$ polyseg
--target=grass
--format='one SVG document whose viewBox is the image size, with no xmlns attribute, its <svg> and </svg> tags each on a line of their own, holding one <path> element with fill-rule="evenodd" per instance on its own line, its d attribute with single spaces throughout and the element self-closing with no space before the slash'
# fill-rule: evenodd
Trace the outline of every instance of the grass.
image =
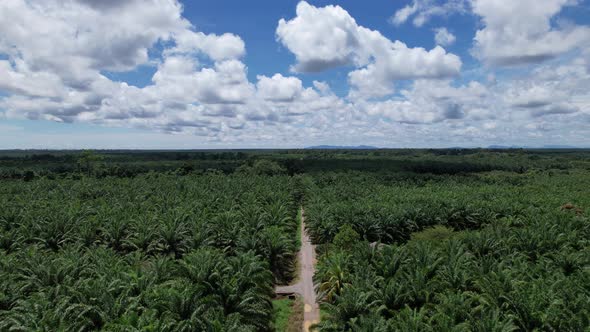
<svg viewBox="0 0 590 332">
<path fill-rule="evenodd" d="M 294 265 L 295 271 L 294 269 L 294 274 L 290 282 L 289 281 L 289 285 L 293 285 L 298 283 L 300 279 L 300 272 L 301 268 L 300 263 L 299 253 L 298 253 L 295 259 Z"/>
<path fill-rule="evenodd" d="M 297 215 L 298 230 L 297 234 L 296 243 L 297 250 L 299 251 L 301 247 L 301 227 L 303 219 L 302 213 L 302 209 L 300 208 Z"/>
<path fill-rule="evenodd" d="M 424 241 L 441 242 L 451 238 L 458 235 L 459 233 L 452 230 L 452 229 L 442 225 L 436 225 L 436 226 L 425 229 L 419 232 L 416 232 L 412 234 L 411 240 L 416 241 Z"/>
<path fill-rule="evenodd" d="M 274 317 L 275 317 L 274 324 L 276 331 L 287 331 L 288 324 L 289 322 L 289 318 L 293 310 L 293 300 L 286 298 L 282 298 L 280 299 L 276 299 L 271 302 L 273 303 Z"/>
<path fill-rule="evenodd" d="M 303 218 L 301 209 L 299 209 L 297 216 L 298 229 L 297 233 L 296 242 L 297 253 L 295 259 L 294 266 L 295 264 L 295 272 L 291 281 L 290 284 L 295 284 L 299 281 L 300 275 L 299 270 L 300 272 L 300 261 L 299 252 L 301 249 L 301 244 L 302 246 L 301 240 L 302 222 Z"/>
<path fill-rule="evenodd" d="M 272 301 L 273 302 L 274 316 L 274 323 L 275 331 L 280 332 L 295 332 L 300 331 L 303 324 L 303 302 L 298 297 L 294 300 L 287 298 L 280 298 Z"/>
</svg>

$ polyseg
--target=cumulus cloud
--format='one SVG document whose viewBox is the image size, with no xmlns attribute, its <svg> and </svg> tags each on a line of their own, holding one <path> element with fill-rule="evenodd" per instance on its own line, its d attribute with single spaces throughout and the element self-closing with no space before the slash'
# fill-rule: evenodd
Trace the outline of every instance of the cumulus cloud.
<svg viewBox="0 0 590 332">
<path fill-rule="evenodd" d="M 189 103 L 198 101 L 203 104 L 237 104 L 244 103 L 254 94 L 254 89 L 246 77 L 246 66 L 238 60 L 227 60 L 216 62 L 213 67 L 197 69 L 197 66 L 193 59 L 185 56 L 171 56 L 165 58 L 153 77 L 154 86 L 149 86 L 145 90 L 151 92 L 153 91 L 163 98 Z"/>
<path fill-rule="evenodd" d="M 538 140 L 567 132 L 570 138 L 587 137 L 590 120 L 590 58 L 588 48 L 560 60 L 537 65 L 507 79 L 505 74 L 486 66 L 470 72 L 469 79 L 455 80 L 463 65 L 458 56 L 447 52 L 442 46 L 451 43 L 452 36 L 437 37 L 437 46 L 431 49 L 410 46 L 359 25 L 347 11 L 337 6 L 316 7 L 301 1 L 294 18 L 280 21 L 276 30 L 276 39 L 296 56 L 295 72 L 312 72 L 343 66 L 348 75 L 329 75 L 306 86 L 307 79 L 299 73 L 255 75 L 254 81 L 249 81 L 245 42 L 233 32 L 213 34 L 197 30 L 182 14 L 183 7 L 175 0 L 117 1 L 69 0 L 2 0 L 0 7 L 0 119 L 40 119 L 62 122 L 83 122 L 106 126 L 124 126 L 176 134 L 196 135 L 198 146 L 290 146 L 340 143 L 350 145 L 362 144 L 404 146 L 453 146 L 465 143 L 489 142 L 519 144 L 523 136 Z M 432 17 L 452 13 L 451 7 L 432 1 L 414 1 L 404 15 L 418 25 Z M 540 44 L 553 42 L 543 36 L 555 34 L 559 37 L 577 36 L 583 27 L 550 27 L 540 30 L 537 40 L 526 32 L 523 39 L 534 52 Z M 112 79 L 113 73 L 140 70 L 150 66 L 154 74 L 144 87 Z M 505 17 L 511 38 L 529 30 L 527 22 L 522 22 L 523 28 Z M 541 21 L 554 19 L 558 12 L 539 9 Z M 484 40 L 475 46 L 484 61 L 491 61 L 483 47 Z M 480 31 L 490 31 L 492 25 L 482 13 L 484 24 Z M 464 2 L 451 1 L 460 11 L 464 9 Z M 180 142 L 155 135 L 158 141 Z M 348 85 L 335 81 L 346 77 Z M 39 136 L 42 142 L 50 140 L 48 136 Z M 19 142 L 31 142 L 20 135 Z"/>
<path fill-rule="evenodd" d="M 31 96 L 38 96 L 49 97 L 59 95 L 59 87 L 62 83 L 61 78 L 57 75 L 47 72 L 35 72 L 30 70 L 27 65 L 22 60 L 18 60 L 13 63 L 5 60 L 0 60 L 0 90 L 7 91 L 13 93 Z"/>
<path fill-rule="evenodd" d="M 299 78 L 277 75 L 270 77 L 260 76 L 257 85 L 247 79 L 247 66 L 240 60 L 245 54 L 245 42 L 235 34 L 206 34 L 196 30 L 182 15 L 182 7 L 176 0 L 124 1 L 73 1 L 8 0 L 0 2 L 0 53 L 8 59 L 0 61 L 0 90 L 8 94 L 0 99 L 0 109 L 4 110 L 3 116 L 11 118 L 40 119 L 63 122 L 81 121 L 112 126 L 128 126 L 153 129 L 173 133 L 188 133 L 219 138 L 233 131 L 238 131 L 253 125 L 248 121 L 277 122 L 340 103 L 338 98 L 328 93 L 330 88 L 319 83 L 317 91 L 312 88 L 304 88 Z M 141 88 L 109 79 L 104 72 L 122 72 L 135 69 L 141 65 L 156 66 L 151 84 Z M 157 51 L 156 44 L 164 46 L 160 53 L 150 58 L 149 53 Z"/>
<path fill-rule="evenodd" d="M 590 94 L 584 87 L 590 83 L 590 75 L 585 69 L 585 63 L 582 58 L 578 58 L 565 64 L 541 66 L 535 69 L 529 76 L 512 81 L 506 84 L 498 99 L 503 99 L 508 107 L 513 108 L 515 112 L 524 112 L 534 117 L 542 117 L 555 115 L 576 114 L 585 113 L 590 114 Z"/>
<path fill-rule="evenodd" d="M 177 46 L 173 48 L 165 51 L 166 54 L 202 52 L 210 58 L 216 61 L 239 58 L 245 54 L 245 44 L 239 36 L 228 33 L 223 34 L 219 36 L 214 34 L 205 34 L 201 32 L 195 32 L 186 29 L 177 33 L 173 36 Z"/>
<path fill-rule="evenodd" d="M 407 5 L 396 11 L 394 15 L 390 18 L 390 22 L 395 25 L 399 25 L 403 24 L 413 17 L 412 23 L 417 27 L 421 27 L 433 17 L 440 16 L 447 16 L 456 13 L 466 13 L 468 10 L 468 0 L 451 0 L 447 1 L 425 0 L 413 0 L 411 4 Z"/>
<path fill-rule="evenodd" d="M 586 70 L 586 62 L 582 56 L 561 64 L 551 64 L 535 68 L 532 72 L 511 80 L 497 80 L 485 83 L 474 81 L 462 85 L 458 85 L 449 80 L 435 80 L 425 79 L 417 80 L 408 88 L 402 89 L 398 95 L 385 100 L 373 101 L 358 101 L 353 104 L 356 109 L 376 119 L 385 119 L 399 123 L 420 126 L 427 124 L 433 128 L 449 128 L 458 137 L 505 140 L 509 142 L 523 138 L 524 133 L 531 134 L 538 133 L 540 129 L 529 124 L 541 123 L 551 123 L 551 126 L 545 125 L 543 130 L 552 134 L 565 131 L 569 133 L 585 133 L 590 113 L 590 94 L 584 87 L 590 84 L 590 75 Z M 445 135 L 438 131 L 437 135 Z"/>
<path fill-rule="evenodd" d="M 458 87 L 451 86 L 449 81 L 418 80 L 413 83 L 412 88 L 401 90 L 401 97 L 379 102 L 363 102 L 357 105 L 371 115 L 382 116 L 397 122 L 414 124 L 439 122 L 447 120 L 459 120 L 470 116 L 473 110 L 476 117 L 482 108 L 486 108 L 486 103 L 491 94 L 488 88 L 477 82 L 471 82 L 466 85 Z"/>
<path fill-rule="evenodd" d="M 523 86 L 514 87 L 507 92 L 506 98 L 512 106 L 526 108 L 526 109 L 543 107 L 552 104 L 556 99 L 561 100 L 568 97 L 560 92 L 555 93 L 551 91 L 549 86 L 544 86 L 534 85 L 529 87 L 521 87 Z"/>
<path fill-rule="evenodd" d="M 440 27 L 442 28 L 438 28 L 434 29 L 435 35 L 435 41 L 437 45 L 445 46 L 449 46 L 453 44 L 456 40 L 456 39 L 455 35 L 448 31 L 445 27 Z"/>
<path fill-rule="evenodd" d="M 82 3 L 75 2 L 6 0 L 0 3 L 0 29 L 3 33 L 0 37 L 0 52 L 25 61 L 32 70 L 44 70 L 56 72 L 61 74 L 69 72 L 68 81 L 75 83 L 89 79 L 93 70 L 106 70 L 121 71 L 131 69 L 148 61 L 148 50 L 157 40 L 168 40 L 172 31 L 187 29 L 190 24 L 179 16 L 181 6 L 175 1 L 161 1 L 153 0 L 151 4 L 132 6 L 122 6 L 115 12 L 106 15 Z"/>
<path fill-rule="evenodd" d="M 258 76 L 257 90 L 260 97 L 266 100 L 274 101 L 291 102 L 300 97 L 303 90 L 302 81 L 295 77 L 285 77 L 280 74 L 276 74 L 272 77 Z"/>
<path fill-rule="evenodd" d="M 396 41 L 390 50 L 376 56 L 375 61 L 364 68 L 349 73 L 349 81 L 353 89 L 350 96 L 354 98 L 359 97 L 379 97 L 384 96 L 393 92 L 393 81 L 411 79 L 430 78 L 441 79 L 456 76 L 460 73 L 461 63 L 459 58 L 452 54 L 448 54 L 442 47 L 438 46 L 428 52 L 422 48 L 409 48 L 403 43 Z"/>
<path fill-rule="evenodd" d="M 476 32 L 474 54 L 481 59 L 494 65 L 505 66 L 541 62 L 580 47 L 588 46 L 590 42 L 590 28 L 586 26 L 569 25 L 561 27 L 554 27 L 551 21 L 565 6 L 575 5 L 577 1 L 565 0 L 548 0 L 544 1 L 526 0 L 517 1 L 507 0 L 472 0 L 473 12 L 482 18 L 484 27 Z"/>
<path fill-rule="evenodd" d="M 296 71 L 311 72 L 325 70 L 336 66 L 353 65 L 359 69 L 349 73 L 349 81 L 355 90 L 351 96 L 360 96 L 373 97 L 387 95 L 393 91 L 393 81 L 400 80 L 426 78 L 446 78 L 458 75 L 462 64 L 458 56 L 446 52 L 442 47 L 438 46 L 429 51 L 421 47 L 411 48 L 400 41 L 392 41 L 385 37 L 378 31 L 368 29 L 357 24 L 354 18 L 340 6 L 315 7 L 302 0 L 297 6 L 296 17 L 288 21 L 281 19 L 276 30 L 278 40 L 296 55 L 297 63 L 294 68 Z"/>
<path fill-rule="evenodd" d="M 370 55 L 365 47 L 361 44 L 365 42 L 361 34 L 365 33 L 364 28 L 358 26 L 354 18 L 349 15 L 347 11 L 339 6 L 328 6 L 321 8 L 315 7 L 302 0 L 296 7 L 296 17 L 288 21 L 281 19 L 276 30 L 277 39 L 295 55 L 298 62 L 294 69 L 303 72 L 316 72 L 339 66 L 356 63 L 360 65 L 367 62 Z"/>
</svg>

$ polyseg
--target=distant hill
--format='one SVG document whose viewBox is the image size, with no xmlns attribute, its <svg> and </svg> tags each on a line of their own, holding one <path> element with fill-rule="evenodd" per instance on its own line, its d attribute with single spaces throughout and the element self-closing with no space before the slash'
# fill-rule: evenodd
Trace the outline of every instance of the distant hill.
<svg viewBox="0 0 590 332">
<path fill-rule="evenodd" d="M 319 146 L 315 146 L 305 147 L 305 149 L 310 149 L 331 150 L 336 150 L 340 149 L 353 150 L 368 150 L 379 149 L 378 147 L 365 145 L 353 146 L 343 146 L 323 145 L 317 145 Z"/>
<path fill-rule="evenodd" d="M 486 148 L 491 149 L 519 149 L 528 148 L 525 146 L 518 146 L 514 145 L 510 146 L 496 145 L 491 145 Z"/>
<path fill-rule="evenodd" d="M 543 148 L 546 149 L 576 149 L 580 147 L 571 146 L 567 145 L 544 145 Z"/>
<path fill-rule="evenodd" d="M 487 147 L 489 148 L 487 149 L 579 149 L 580 147 L 565 145 L 545 145 L 540 147 L 524 146 L 518 146 L 514 145 L 510 146 L 495 145 L 491 145 Z"/>
</svg>

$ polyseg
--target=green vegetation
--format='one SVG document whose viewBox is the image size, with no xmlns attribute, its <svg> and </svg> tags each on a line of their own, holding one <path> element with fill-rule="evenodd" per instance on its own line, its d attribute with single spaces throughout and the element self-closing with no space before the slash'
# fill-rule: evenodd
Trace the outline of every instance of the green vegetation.
<svg viewBox="0 0 590 332">
<path fill-rule="evenodd" d="M 410 240 L 417 241 L 429 241 L 434 244 L 438 244 L 445 240 L 449 239 L 461 233 L 458 233 L 447 227 L 442 225 L 436 225 L 430 228 L 427 228 L 419 232 L 413 233 Z"/>
<path fill-rule="evenodd" d="M 273 300 L 273 304 L 275 321 L 274 323 L 275 331 L 280 332 L 300 332 L 303 324 L 303 304 L 300 298 L 298 297 L 294 299 L 282 298 Z"/>
<path fill-rule="evenodd" d="M 347 223 L 340 227 L 338 232 L 334 238 L 333 243 L 336 247 L 346 249 L 350 249 L 356 245 L 361 239 L 359 234 L 355 231 L 351 225 Z"/>
<path fill-rule="evenodd" d="M 579 331 L 590 329 L 590 152 L 586 150 L 451 150 L 426 150 L 142 151 L 0 151 L 0 331 L 250 331 L 295 330 L 302 325 L 303 307 L 300 300 L 275 299 L 274 286 L 287 284 L 294 279 L 299 241 L 300 206 L 305 206 L 306 224 L 318 253 L 315 281 L 322 308 L 320 331 Z"/>
<path fill-rule="evenodd" d="M 271 299 L 274 295 L 273 284 L 286 282 L 292 278 L 296 252 L 297 206 L 292 199 L 292 179 L 288 177 L 274 177 L 207 175 L 181 177 L 157 174 L 150 174 L 129 179 L 36 180 L 31 182 L 5 181 L 0 188 L 0 330 L 155 330 L 159 331 L 228 330 L 271 330 L 273 318 Z"/>
<path fill-rule="evenodd" d="M 523 173 L 499 171 L 460 175 L 405 176 L 359 173 L 324 174 L 315 178 L 306 209 L 308 226 L 321 254 L 315 278 L 323 309 L 326 313 L 320 324 L 321 331 L 586 331 L 590 324 L 590 224 L 585 212 L 590 206 L 590 173 L 585 169 L 531 170 Z M 353 238 L 356 232 L 361 240 L 352 245 L 345 238 Z"/>
<path fill-rule="evenodd" d="M 269 176 L 286 174 L 287 170 L 276 162 L 264 159 L 254 161 L 252 165 L 245 164 L 237 168 L 236 172 L 241 173 L 259 175 L 264 175 Z"/>
<path fill-rule="evenodd" d="M 303 325 L 304 315 L 304 306 L 303 302 L 300 297 L 296 297 L 294 301 L 292 306 L 292 310 L 291 314 L 289 318 L 288 325 L 286 331 L 289 332 L 297 332 L 301 331 L 301 326 Z"/>
<path fill-rule="evenodd" d="M 274 315 L 275 319 L 274 324 L 275 329 L 280 332 L 287 331 L 289 324 L 289 319 L 292 314 L 294 301 L 288 298 L 279 299 L 273 300 Z"/>
</svg>

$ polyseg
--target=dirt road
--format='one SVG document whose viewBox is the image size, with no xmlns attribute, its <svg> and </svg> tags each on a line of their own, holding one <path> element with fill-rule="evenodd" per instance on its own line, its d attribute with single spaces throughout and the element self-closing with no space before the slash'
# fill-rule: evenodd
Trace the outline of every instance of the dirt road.
<svg viewBox="0 0 590 332">
<path fill-rule="evenodd" d="M 300 273 L 298 283 L 288 286 L 281 286 L 276 288 L 276 294 L 298 294 L 303 298 L 304 306 L 304 321 L 302 331 L 308 332 L 310 326 L 319 322 L 320 315 L 319 311 L 319 307 L 316 301 L 316 293 L 314 288 L 313 277 L 315 270 L 316 259 L 315 248 L 306 232 L 305 223 L 304 211 L 302 207 L 301 240 L 301 246 L 299 254 L 299 261 Z"/>
</svg>

